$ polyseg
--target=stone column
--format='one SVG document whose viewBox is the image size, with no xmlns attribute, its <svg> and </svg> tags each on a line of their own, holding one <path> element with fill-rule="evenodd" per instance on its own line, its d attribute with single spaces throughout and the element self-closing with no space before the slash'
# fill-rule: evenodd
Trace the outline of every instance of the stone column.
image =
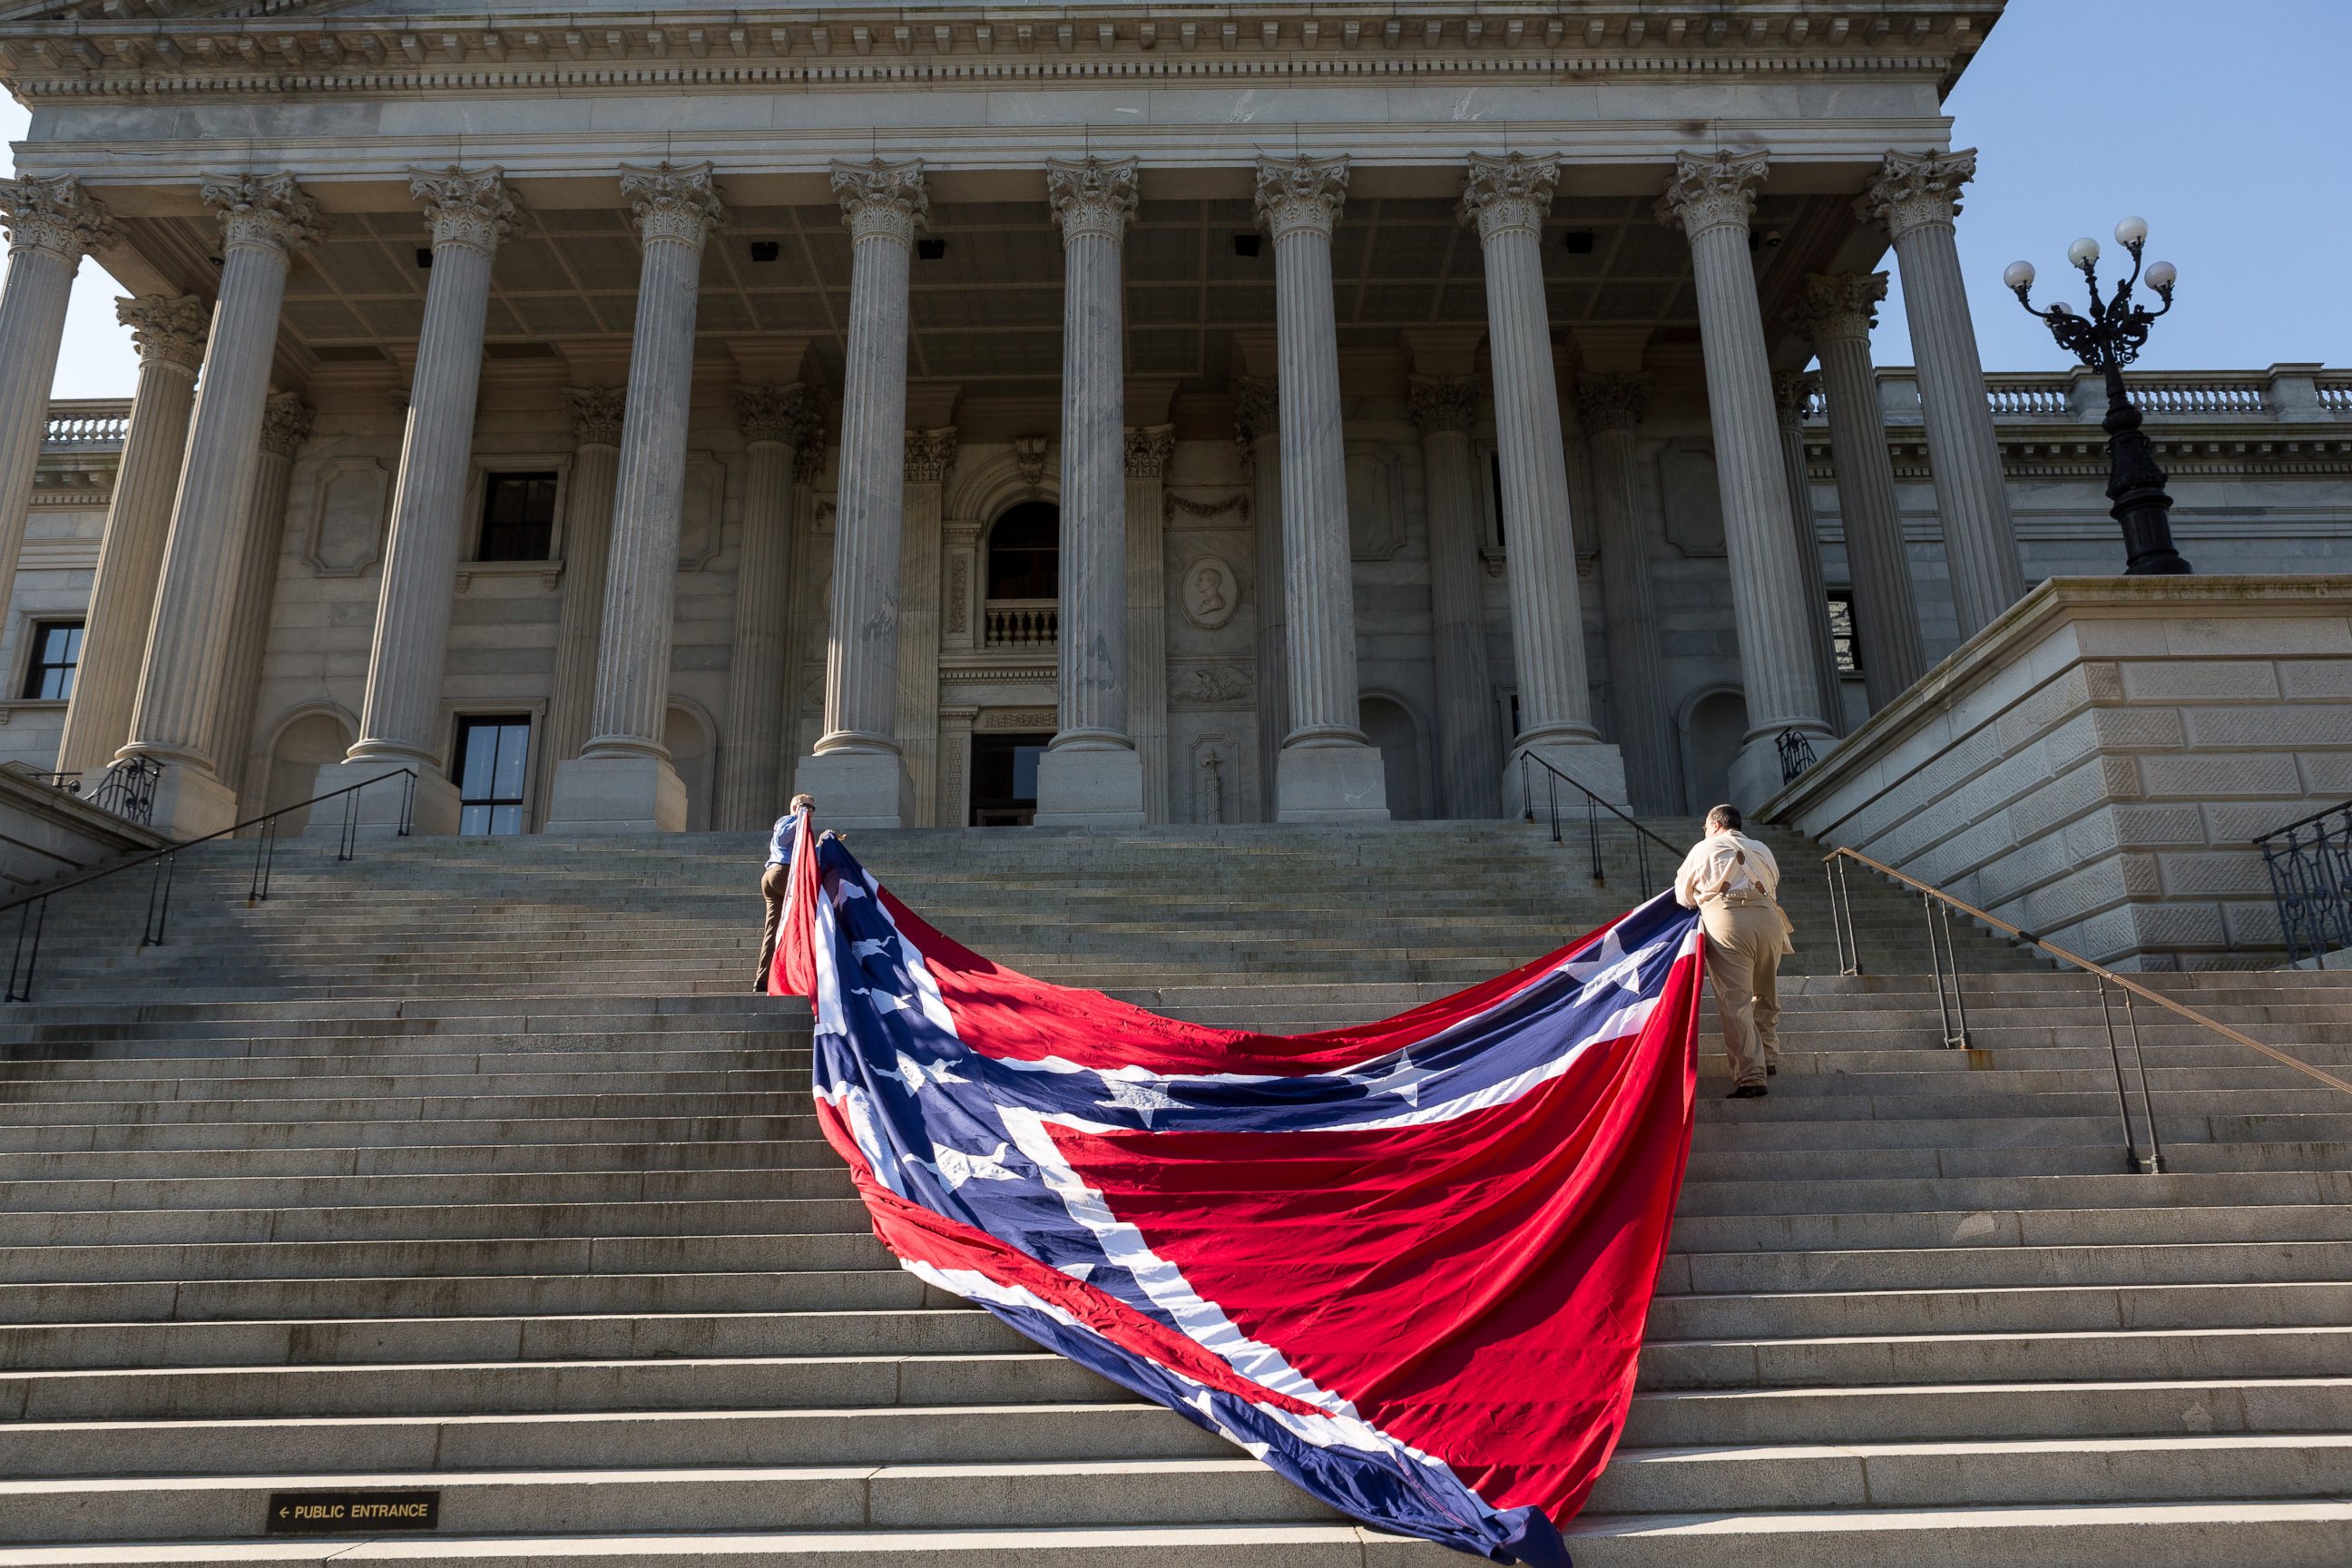
<svg viewBox="0 0 2352 1568">
<path fill-rule="evenodd" d="M 920 162 L 887 164 L 878 160 L 866 166 L 834 163 L 831 180 L 853 237 L 852 279 L 841 426 L 823 734 L 797 769 L 796 787 L 817 795 L 827 822 L 843 826 L 898 826 L 913 818 L 910 780 L 895 738 L 899 573 L 902 539 L 910 266 L 916 233 L 928 216 L 928 198 Z"/>
<path fill-rule="evenodd" d="M 1486 646 L 1480 549 L 1482 539 L 1471 438 L 1477 414 L 1477 387 L 1466 377 L 1412 376 L 1407 407 L 1421 437 L 1429 548 L 1441 795 L 1444 816 L 1457 819 L 1493 818 L 1502 815 L 1496 765 L 1503 753 Z"/>
<path fill-rule="evenodd" d="M 1777 739 L 1790 729 L 1808 737 L 1818 752 L 1832 739 L 1812 669 L 1803 601 L 1803 575 L 1793 547 L 1794 532 L 1748 235 L 1755 189 L 1768 171 L 1765 153 L 1680 154 L 1675 174 L 1655 210 L 1660 222 L 1681 225 L 1691 242 L 1713 438 L 1717 455 L 1736 625 L 1749 729 L 1729 773 L 1733 805 L 1758 805 L 1781 787 Z"/>
<path fill-rule="evenodd" d="M 1492 373 L 1520 726 L 1501 779 L 1506 809 L 1517 811 L 1521 795 L 1520 755 L 1529 752 L 1606 801 L 1622 805 L 1626 798 L 1623 763 L 1618 749 L 1601 742 L 1592 724 L 1561 422 L 1541 265 L 1541 228 L 1559 175 L 1559 163 L 1512 153 L 1502 159 L 1473 155 L 1462 197 L 1462 216 L 1478 229 L 1484 251 Z"/>
<path fill-rule="evenodd" d="M 1808 276 L 1790 321 L 1812 341 L 1820 358 L 1842 525 L 1848 563 L 1857 653 L 1871 710 L 1880 709 L 1916 681 L 1926 668 L 1916 601 L 1869 343 L 1877 304 L 1888 291 L 1885 273 Z"/>
<path fill-rule="evenodd" d="M 118 320 L 131 330 L 141 369 L 90 595 L 79 663 L 61 738 L 58 770 L 76 773 L 103 770 L 128 737 L 180 473 L 210 313 L 197 298 L 160 295 L 117 300 Z"/>
<path fill-rule="evenodd" d="M 260 443 L 286 277 L 293 254 L 324 233 L 327 224 L 289 173 L 211 176 L 202 186 L 202 199 L 219 213 L 225 264 L 143 663 L 140 692 L 121 758 L 144 757 L 163 763 L 152 823 L 177 839 L 199 837 L 230 826 L 236 819 L 236 794 L 218 781 L 211 751 L 261 454 Z"/>
<path fill-rule="evenodd" d="M 1278 388 L 1275 381 L 1244 377 L 1236 384 L 1236 437 L 1242 447 L 1255 528 L 1255 567 L 1256 614 L 1255 666 L 1260 821 L 1273 822 L 1278 819 L 1279 757 L 1289 725 L 1281 444 Z"/>
<path fill-rule="evenodd" d="M 891 722 L 908 786 L 908 827 L 940 825 L 938 762 L 942 558 L 945 541 L 944 494 L 960 450 L 959 430 L 951 425 L 908 430 L 905 437 L 900 547 L 898 579 L 897 692 Z M 952 403 L 930 402 L 930 407 L 952 407 Z"/>
<path fill-rule="evenodd" d="M 1282 460 L 1282 509 L 1290 723 L 1277 763 L 1278 820 L 1288 822 L 1361 822 L 1388 820 L 1382 758 L 1360 728 L 1350 543 L 1331 260 L 1331 235 L 1346 196 L 1348 161 L 1301 159 L 1259 161 L 1255 205 L 1276 251 L 1277 357 Z"/>
<path fill-rule="evenodd" d="M 5 290 L 0 290 L 0 596 L 5 596 L 15 581 L 74 276 L 85 253 L 112 245 L 119 236 L 108 210 L 71 175 L 0 180 L 0 222 L 10 233 L 9 258 Z"/>
<path fill-rule="evenodd" d="M 1129 727 L 1124 333 L 1122 250 L 1124 234 L 1138 200 L 1137 162 L 1089 159 L 1047 163 L 1048 197 L 1066 246 L 1056 734 L 1039 763 L 1036 825 L 1133 827 L 1144 823 L 1143 769 Z"/>
<path fill-rule="evenodd" d="M 551 775 L 561 763 L 577 757 L 589 738 L 625 399 L 621 387 L 567 387 L 562 394 L 576 437 L 573 463 L 565 486 L 562 584 L 552 685 L 540 751 L 542 773 Z"/>
<path fill-rule="evenodd" d="M 667 711 L 670 655 L 699 274 L 705 241 L 727 216 L 709 163 L 678 167 L 667 163 L 648 168 L 623 165 L 621 191 L 631 202 L 643 257 L 607 563 L 591 737 L 579 757 L 558 763 L 546 831 L 599 833 L 683 830 L 686 819 L 685 792 L 661 740 Z"/>
<path fill-rule="evenodd" d="M 267 406 L 225 677 L 212 747 L 219 779 L 238 794 L 240 819 L 266 810 L 267 772 L 257 781 L 248 775 L 247 755 L 278 577 L 292 471 L 299 447 L 311 435 L 314 415 L 295 394 L 271 396 Z"/>
<path fill-rule="evenodd" d="M 1576 392 L 1593 471 L 1599 569 L 1605 613 L 1605 636 L 1617 739 L 1625 766 L 1630 805 L 1640 814 L 1677 815 L 1683 810 L 1673 716 L 1668 703 L 1645 531 L 1635 488 L 1635 429 L 1645 412 L 1649 381 L 1637 375 L 1612 374 L 1580 377 Z"/>
<path fill-rule="evenodd" d="M 1957 250 L 1954 226 L 1960 187 L 1975 175 L 1975 152 L 1887 153 L 1882 173 L 1856 205 L 1857 215 L 1884 227 L 1893 240 L 1902 276 L 1925 426 L 1960 636 L 1965 639 L 1989 625 L 2022 595 L 2025 586 L 2000 451 Z"/>
<path fill-rule="evenodd" d="M 1822 696 L 1822 713 L 1834 733 L 1843 734 L 1843 700 L 1820 552 L 1819 532 L 1805 445 L 1804 426 L 1811 398 L 1818 388 L 1817 378 L 1806 372 L 1781 372 L 1774 376 L 1775 404 L 1793 528 L 1792 545 L 1804 584 L 1806 616 L 1811 646 L 1811 666 Z"/>
<path fill-rule="evenodd" d="M 799 450 L 816 436 L 818 416 L 807 386 L 797 384 L 736 387 L 732 396 L 747 447 L 748 468 L 737 572 L 736 608 L 719 780 L 717 826 L 724 832 L 766 829 L 782 813 L 787 798 L 781 792 L 788 674 L 786 636 L 790 607 L 789 565 L 793 493 Z"/>
<path fill-rule="evenodd" d="M 453 164 L 443 170 L 412 170 L 410 195 L 424 205 L 433 258 L 414 370 L 359 733 L 343 762 L 321 767 L 314 793 L 320 795 L 402 769 L 414 770 L 413 822 L 419 834 L 454 835 L 461 819 L 460 789 L 449 776 L 441 688 L 463 535 L 488 302 L 495 252 L 517 217 L 499 169 L 464 170 Z M 387 787 L 362 793 L 358 802 L 361 832 L 391 835 L 401 827 L 402 793 Z M 341 813 L 321 812 L 312 832 L 341 831 Z"/>
<path fill-rule="evenodd" d="M 1140 762 L 1144 822 L 1163 825 L 1171 820 L 1167 670 L 1167 589 L 1163 543 L 1166 470 L 1176 445 L 1173 425 L 1160 425 L 1126 430 L 1126 494 L 1128 629 L 1128 721 Z"/>
</svg>

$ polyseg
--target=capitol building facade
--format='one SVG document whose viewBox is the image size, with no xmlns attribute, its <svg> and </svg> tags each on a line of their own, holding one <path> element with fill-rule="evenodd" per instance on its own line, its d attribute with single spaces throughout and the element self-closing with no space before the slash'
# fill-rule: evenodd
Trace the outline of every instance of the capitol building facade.
<svg viewBox="0 0 2352 1568">
<path fill-rule="evenodd" d="M 1985 373 L 1954 242 L 1975 171 L 1940 105 L 2000 11 L 1990 3 L 1028 7 L 440 8 L 404 2 L 19 5 L 0 28 L 0 73 L 34 115 L 1 202 L 14 248 L 0 318 L 0 574 L 11 574 L 0 757 L 83 782 L 158 763 L 154 825 L 186 837 L 383 773 L 415 770 L 417 825 L 436 833 L 758 828 L 804 787 L 836 825 L 1339 823 L 1504 816 L 1544 769 L 1640 813 L 1759 802 L 2045 578 L 2119 571 L 2095 377 Z M 2352 376 L 2287 365 L 2134 379 L 2173 486 L 2175 535 L 2200 570 L 2254 574 L 2344 571 L 2352 554 Z M 119 283 L 141 371 L 130 405 L 50 404 L 70 280 L 94 266 Z M 1896 274 L 1918 363 L 1874 367 L 1868 335 Z"/>
</svg>

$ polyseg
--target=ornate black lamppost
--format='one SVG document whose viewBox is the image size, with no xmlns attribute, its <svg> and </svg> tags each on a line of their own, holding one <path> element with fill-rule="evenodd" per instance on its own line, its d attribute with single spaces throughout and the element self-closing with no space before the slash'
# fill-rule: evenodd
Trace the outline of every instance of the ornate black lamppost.
<svg viewBox="0 0 2352 1568">
<path fill-rule="evenodd" d="M 2078 238 L 2068 249 L 2068 259 L 2085 276 L 2092 310 L 2087 318 L 2057 301 L 2047 311 L 2034 309 L 2029 296 L 2036 271 L 2026 260 L 2011 263 L 2003 279 L 2028 311 L 2045 322 L 2059 344 L 2105 376 L 2109 405 L 2102 426 L 2109 437 L 2111 514 L 2122 528 L 2127 552 L 2126 574 L 2183 574 L 2193 570 L 2174 547 L 2168 526 L 2169 498 L 2138 410 L 2127 395 L 2121 370 L 2137 357 L 2155 320 L 2171 310 L 2178 270 L 2167 261 L 2146 268 L 2146 282 L 2164 303 L 2153 312 L 2132 301 L 2133 286 L 2138 282 L 2148 226 L 2139 217 L 2127 217 L 2117 225 L 2114 235 L 2132 257 L 2132 274 L 2116 285 L 2112 297 L 2103 299 L 2095 270 L 2101 248 L 2092 237 Z"/>
</svg>

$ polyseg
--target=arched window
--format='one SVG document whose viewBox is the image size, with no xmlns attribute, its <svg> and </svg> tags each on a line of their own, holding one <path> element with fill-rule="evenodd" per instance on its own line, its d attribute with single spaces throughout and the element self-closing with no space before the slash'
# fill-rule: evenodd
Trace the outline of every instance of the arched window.
<svg viewBox="0 0 2352 1568">
<path fill-rule="evenodd" d="M 1030 501 L 1018 504 L 1001 516 L 989 535 L 986 596 L 992 600 L 1053 600 L 1058 596 L 1059 508 L 1050 501 Z"/>
</svg>

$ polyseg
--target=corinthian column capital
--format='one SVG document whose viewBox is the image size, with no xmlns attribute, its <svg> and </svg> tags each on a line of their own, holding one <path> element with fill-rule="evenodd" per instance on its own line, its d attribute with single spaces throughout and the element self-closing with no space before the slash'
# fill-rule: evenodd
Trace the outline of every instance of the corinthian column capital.
<svg viewBox="0 0 2352 1568">
<path fill-rule="evenodd" d="M 1866 338 L 1876 323 L 1876 305 L 1887 297 L 1889 279 L 1885 272 L 1861 274 L 1811 274 L 1804 277 L 1797 301 L 1787 313 L 1787 321 L 1816 344 Z"/>
<path fill-rule="evenodd" d="M 290 255 L 317 242 L 331 228 L 331 222 L 299 188 L 290 171 L 266 174 L 246 174 L 205 176 L 200 194 L 202 201 L 217 211 L 226 248 L 261 247 Z"/>
<path fill-rule="evenodd" d="M 1801 371 L 1783 371 L 1776 374 L 1774 379 L 1775 407 L 1780 426 L 1784 432 L 1800 429 L 1810 414 L 1814 400 L 1820 390 L 1820 378 L 1814 373 Z"/>
<path fill-rule="evenodd" d="M 1108 161 L 1090 156 L 1081 161 L 1049 160 L 1046 166 L 1049 205 L 1061 226 L 1066 244 L 1084 236 L 1097 236 L 1118 242 L 1139 202 L 1139 160 L 1133 158 Z"/>
<path fill-rule="evenodd" d="M 1678 153 L 1675 172 L 1654 210 L 1658 221 L 1670 226 L 1679 223 L 1691 239 L 1720 226 L 1746 227 L 1755 205 L 1755 192 L 1769 172 L 1769 155 L 1762 152 L 1742 153 L 1721 150 L 1711 153 Z"/>
<path fill-rule="evenodd" d="M 1897 240 L 1919 227 L 1938 225 L 1949 226 L 1960 209 L 1959 191 L 1976 174 L 1976 150 L 1969 149 L 1949 153 L 1908 153 L 1889 150 L 1881 173 L 1855 204 L 1855 214 L 1865 221 L 1877 223 Z"/>
<path fill-rule="evenodd" d="M 194 372 L 201 367 L 212 314 L 203 301 L 192 296 L 153 295 L 116 299 L 118 322 L 130 329 L 142 363 L 158 363 L 170 364 Z"/>
<path fill-rule="evenodd" d="M 1349 175 L 1349 160 L 1344 156 L 1327 159 L 1261 160 L 1257 165 L 1254 204 L 1261 222 L 1277 242 L 1293 232 L 1312 231 L 1329 235 L 1343 207 Z"/>
<path fill-rule="evenodd" d="M 748 442 L 773 442 L 799 448 L 808 444 L 820 422 L 807 386 L 798 382 L 790 384 L 737 386 L 731 395 L 742 435 Z"/>
<path fill-rule="evenodd" d="M 855 240 L 872 237 L 886 237 L 910 247 L 918 231 L 929 224 L 929 201 L 923 164 L 919 159 L 893 164 L 877 159 L 864 166 L 836 162 L 831 165 L 831 184 Z"/>
<path fill-rule="evenodd" d="M 1408 394 L 1408 416 L 1423 437 L 1440 432 L 1468 433 L 1475 424 L 1478 406 L 1477 386 L 1472 379 L 1415 375 L 1411 378 Z"/>
<path fill-rule="evenodd" d="M 410 195 L 423 204 L 434 247 L 459 244 L 491 255 L 500 241 L 511 232 L 519 216 L 517 206 L 506 188 L 501 168 L 466 170 L 453 164 L 442 170 L 411 169 Z"/>
<path fill-rule="evenodd" d="M 314 413 L 294 394 L 274 395 L 266 405 L 259 440 L 263 450 L 291 458 L 313 431 Z"/>
<path fill-rule="evenodd" d="M 1162 477 L 1175 448 L 1175 428 L 1172 424 L 1141 427 L 1130 426 L 1125 430 L 1125 465 L 1128 477 L 1144 479 Z"/>
<path fill-rule="evenodd" d="M 89 193 L 73 174 L 49 177 L 27 176 L 0 182 L 0 223 L 8 230 L 11 253 L 32 249 L 50 250 L 73 265 L 87 252 L 111 245 L 119 235 L 107 207 Z"/>
<path fill-rule="evenodd" d="M 958 430 L 953 426 L 907 431 L 905 440 L 905 479 L 911 483 L 942 483 L 952 470 L 958 451 Z"/>
<path fill-rule="evenodd" d="M 714 166 L 707 162 L 683 166 L 664 163 L 652 166 L 621 165 L 620 190 L 631 202 L 634 223 L 643 246 L 667 240 L 686 244 L 698 251 L 712 230 L 723 225 L 729 216 L 715 184 Z"/>
<path fill-rule="evenodd" d="M 1262 437 L 1277 436 L 1279 426 L 1279 399 L 1277 384 L 1270 379 L 1260 377 L 1239 377 L 1234 384 L 1236 437 L 1245 444 Z"/>
<path fill-rule="evenodd" d="M 1577 383 L 1575 395 L 1580 421 L 1589 434 L 1629 431 L 1638 425 L 1645 414 L 1649 387 L 1648 377 L 1620 373 L 1581 375 Z"/>
<path fill-rule="evenodd" d="M 619 447 L 623 430 L 625 397 L 625 388 L 609 386 L 569 387 L 562 389 L 562 399 L 572 420 L 576 445 Z"/>
<path fill-rule="evenodd" d="M 1561 171 L 1557 158 L 1532 159 L 1515 152 L 1500 159 L 1480 154 L 1472 154 L 1461 200 L 1461 214 L 1464 223 L 1476 225 L 1482 242 L 1492 240 L 1497 234 L 1517 230 L 1538 235 Z"/>
</svg>

